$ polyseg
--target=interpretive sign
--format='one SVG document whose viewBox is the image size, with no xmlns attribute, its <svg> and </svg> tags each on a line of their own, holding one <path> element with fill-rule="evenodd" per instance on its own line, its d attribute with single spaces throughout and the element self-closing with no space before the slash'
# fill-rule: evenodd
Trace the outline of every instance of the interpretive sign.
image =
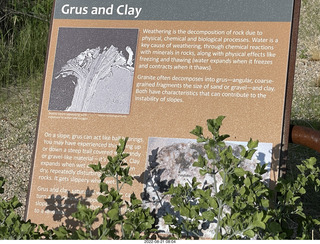
<svg viewBox="0 0 320 244">
<path fill-rule="evenodd" d="M 119 138 L 129 137 L 127 151 L 130 155 L 128 162 L 131 167 L 131 173 L 142 180 L 126 191 L 125 197 L 134 190 L 137 196 L 144 192 L 146 203 L 157 197 L 151 187 L 161 187 L 161 182 L 165 180 L 174 184 L 186 182 L 196 175 L 198 171 L 191 165 L 197 159 L 203 148 L 189 132 L 197 125 L 205 126 L 206 120 L 224 115 L 223 133 L 231 135 L 228 142 L 236 150 L 238 144 L 245 145 L 250 138 L 260 141 L 257 153 L 245 166 L 251 169 L 256 163 L 267 164 L 269 171 L 265 176 L 271 183 L 277 180 L 282 147 L 286 145 L 288 118 L 290 111 L 293 71 L 295 55 L 297 18 L 300 2 L 292 0 L 129 0 L 123 1 L 87 0 L 55 0 L 42 98 L 27 207 L 26 218 L 54 226 L 60 224 L 59 207 L 49 206 L 58 202 L 62 206 L 64 200 L 85 198 L 93 209 L 97 206 L 99 176 L 87 165 L 98 163 L 106 163 L 108 155 L 114 155 Z M 107 183 L 115 184 L 111 178 Z"/>
</svg>

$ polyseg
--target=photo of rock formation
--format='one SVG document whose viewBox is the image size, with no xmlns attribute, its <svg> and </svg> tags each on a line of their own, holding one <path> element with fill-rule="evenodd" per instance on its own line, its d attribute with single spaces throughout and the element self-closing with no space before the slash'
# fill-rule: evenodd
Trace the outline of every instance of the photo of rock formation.
<svg viewBox="0 0 320 244">
<path fill-rule="evenodd" d="M 197 143 L 196 140 L 188 139 L 162 138 L 149 138 L 148 147 L 148 157 L 146 169 L 143 199 L 143 204 L 156 212 L 160 218 L 159 228 L 165 233 L 168 233 L 168 228 L 161 217 L 167 214 L 175 214 L 170 204 L 170 196 L 163 194 L 170 189 L 169 188 L 172 183 L 176 187 L 178 184 L 185 185 L 185 183 L 192 182 L 192 178 L 196 177 L 200 183 L 208 185 L 213 184 L 213 178 L 208 175 L 202 176 L 199 172 L 199 168 L 194 166 L 193 163 L 198 160 L 198 156 L 201 155 L 205 157 L 205 150 L 202 143 Z M 270 170 L 272 149 L 272 144 L 268 143 L 260 143 L 257 151 L 251 160 L 246 160 L 240 165 L 246 170 L 253 172 L 257 163 L 268 165 L 267 169 Z M 246 143 L 240 142 L 226 142 L 227 146 L 231 146 L 235 155 L 240 155 L 240 145 L 246 146 Z M 205 229 L 202 234 L 207 238 L 211 237 L 214 224 L 212 222 L 212 226 L 208 226 L 206 231 Z M 267 182 L 270 177 L 270 173 L 269 172 L 264 175 L 264 181 Z M 218 185 L 220 185 L 222 180 L 218 178 Z"/>
<path fill-rule="evenodd" d="M 134 62 L 138 31 L 134 29 L 108 29 L 70 28 L 62 28 L 59 32 L 58 44 L 56 56 L 55 69 L 51 90 L 49 105 L 49 110 L 55 110 L 75 112 L 91 112 L 98 113 L 129 114 L 130 110 L 134 71 Z M 75 34 L 82 40 L 79 45 L 76 41 L 74 45 L 78 44 L 78 48 L 72 47 L 72 54 L 69 50 L 71 45 L 64 45 L 69 38 L 74 39 Z M 68 58 L 64 51 L 69 51 Z"/>
</svg>

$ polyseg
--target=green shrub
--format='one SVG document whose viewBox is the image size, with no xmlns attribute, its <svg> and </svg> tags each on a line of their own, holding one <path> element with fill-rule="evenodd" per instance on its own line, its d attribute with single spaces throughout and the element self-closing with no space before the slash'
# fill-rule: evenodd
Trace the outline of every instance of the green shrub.
<svg viewBox="0 0 320 244">
<path fill-rule="evenodd" d="M 266 171 L 264 166 L 257 165 L 254 173 L 244 170 L 240 164 L 246 159 L 251 159 L 259 142 L 250 140 L 247 145 L 248 151 L 242 146 L 241 157 L 235 157 L 231 146 L 227 147 L 223 140 L 230 136 L 218 134 L 224 117 L 220 116 L 216 119 L 207 121 L 208 129 L 212 134 L 212 138 L 204 137 L 202 127 L 198 126 L 191 133 L 198 137 L 198 142 L 205 143 L 206 158 L 200 155 L 198 161 L 193 164 L 199 168 L 202 175 L 209 174 L 213 179 L 214 184 L 199 187 L 200 183 L 194 177 L 192 183 L 171 187 L 167 194 L 171 195 L 171 203 L 178 215 L 165 215 L 165 222 L 170 225 L 170 232 L 177 238 L 193 238 L 198 236 L 199 226 L 205 222 L 216 222 L 214 237 L 216 239 L 311 239 L 312 228 L 319 226 L 320 222 L 305 214 L 301 199 L 306 193 L 306 187 L 312 185 L 317 193 L 320 185 L 319 175 L 320 170 L 316 165 L 316 158 L 311 158 L 304 161 L 298 167 L 299 173 L 297 178 L 286 179 L 280 178 L 277 183 L 275 189 L 271 190 L 267 185 L 262 182 L 262 176 Z M 217 180 L 218 174 L 222 180 L 222 184 L 218 187 Z"/>
<path fill-rule="evenodd" d="M 19 215 L 15 213 L 15 209 L 21 206 L 21 204 L 16 197 L 14 197 L 10 200 L 6 201 L 0 198 L 0 239 L 15 240 L 19 240 L 42 239 L 52 239 L 52 230 L 48 230 L 46 226 L 41 224 L 39 225 L 35 224 L 30 221 L 25 222 Z M 5 182 L 3 178 L 4 177 L 0 177 L 0 193 L 4 192 L 3 186 Z"/>
<path fill-rule="evenodd" d="M 76 212 L 71 215 L 81 223 L 81 228 L 73 232 L 69 230 L 64 226 L 60 227 L 54 231 L 58 238 L 59 239 L 90 239 L 94 240 L 109 239 L 117 240 L 122 239 L 145 239 L 149 237 L 150 233 L 154 232 L 153 225 L 155 220 L 151 215 L 148 209 L 143 209 L 141 200 L 137 199 L 133 193 L 130 197 L 130 202 L 124 201 L 122 197 L 121 191 L 124 185 L 132 185 L 133 177 L 129 175 L 129 168 L 123 160 L 130 155 L 124 153 L 125 148 L 128 138 L 124 139 L 126 140 L 120 139 L 120 145 L 117 146 L 117 155 L 113 157 L 109 156 L 108 159 L 109 160 L 108 164 L 104 167 L 99 163 L 96 165 L 89 165 L 93 170 L 101 173 L 100 194 L 97 199 L 102 206 L 94 210 L 90 209 L 87 205 L 78 203 Z M 116 184 L 116 188 L 109 189 L 109 185 L 103 182 L 107 177 L 111 177 L 115 179 Z M 93 223 L 97 222 L 97 215 L 101 214 L 102 222 L 95 230 L 93 227 Z"/>
<path fill-rule="evenodd" d="M 210 185 L 201 183 L 195 178 L 185 185 L 171 186 L 167 193 L 171 198 L 170 202 L 176 214 L 163 216 L 170 229 L 169 237 L 179 239 L 196 239 L 201 237 L 203 223 L 216 223 L 213 233 L 214 239 L 311 239 L 311 231 L 320 225 L 319 220 L 305 214 L 301 199 L 306 193 L 306 189 L 313 186 L 315 192 L 319 191 L 320 183 L 319 176 L 320 170 L 316 165 L 315 157 L 302 162 L 302 164 L 297 166 L 299 173 L 296 178 L 280 178 L 274 190 L 270 189 L 261 178 L 266 171 L 264 166 L 257 164 L 254 172 L 249 172 L 241 167 L 241 162 L 252 157 L 256 150 L 259 141 L 249 141 L 246 148 L 241 146 L 240 157 L 235 155 L 231 147 L 227 147 L 224 141 L 229 135 L 220 135 L 219 131 L 224 117 L 220 116 L 216 119 L 207 120 L 208 129 L 213 137 L 204 137 L 203 128 L 198 125 L 191 133 L 198 137 L 198 142 L 204 144 L 206 155 L 200 156 L 194 166 L 199 167 L 201 175 L 210 175 L 214 183 Z M 97 199 L 102 206 L 94 210 L 80 202 L 72 216 L 79 224 L 78 228 L 71 229 L 63 225 L 51 230 L 43 224 L 39 225 L 23 220 L 13 210 L 21 205 L 15 197 L 7 202 L 0 197 L 0 239 L 111 239 L 115 240 L 134 239 L 149 239 L 152 233 L 156 233 L 157 216 L 153 216 L 149 209 L 144 209 L 142 202 L 133 193 L 128 201 L 124 200 L 121 191 L 124 185 L 132 185 L 133 177 L 129 175 L 130 168 L 124 161 L 129 155 L 124 152 L 128 138 L 120 140 L 114 157 L 109 156 L 107 165 L 103 166 L 99 164 L 89 166 L 96 172 L 100 172 L 100 194 Z M 109 185 L 104 182 L 106 178 L 114 177 L 117 186 L 109 189 Z M 3 193 L 4 178 L 0 178 L 0 193 Z M 222 179 L 222 183 L 218 186 L 217 179 L 218 175 Z M 101 220 L 98 226 L 94 227 L 98 220 L 97 215 Z"/>
</svg>

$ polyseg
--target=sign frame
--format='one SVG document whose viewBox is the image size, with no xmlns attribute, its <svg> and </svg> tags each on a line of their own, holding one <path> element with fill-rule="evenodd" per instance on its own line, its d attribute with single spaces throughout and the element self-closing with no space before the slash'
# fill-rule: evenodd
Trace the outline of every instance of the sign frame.
<svg viewBox="0 0 320 244">
<path fill-rule="evenodd" d="M 298 30 L 300 11 L 301 4 L 301 0 L 293 0 L 293 11 L 291 25 L 291 30 L 289 48 L 289 52 L 287 72 L 287 79 L 286 83 L 284 104 L 283 115 L 283 124 L 280 149 L 279 148 L 280 155 L 278 155 L 279 159 L 278 158 L 279 165 L 277 174 L 279 175 L 275 178 L 283 176 L 285 173 L 286 167 L 286 163 L 288 151 L 289 136 L 290 130 L 290 116 L 292 104 L 293 92 L 294 78 L 296 55 L 297 48 Z M 43 103 L 44 99 L 44 93 L 46 82 L 46 77 L 48 70 L 49 56 L 50 56 L 49 52 L 51 45 L 51 34 L 52 36 L 55 8 L 53 8 L 51 20 L 46 61 L 45 67 L 45 71 L 41 95 L 36 134 L 34 145 L 35 145 L 32 157 L 32 161 L 28 192 L 25 215 L 25 219 L 29 219 L 30 203 L 30 195 L 32 190 L 31 187 L 33 183 L 33 172 L 35 168 L 35 160 L 38 142 L 39 129 L 42 112 L 43 109 L 45 109 Z M 273 187 L 274 182 L 269 186 Z M 53 5 L 56 6 L 56 0 Z"/>
</svg>

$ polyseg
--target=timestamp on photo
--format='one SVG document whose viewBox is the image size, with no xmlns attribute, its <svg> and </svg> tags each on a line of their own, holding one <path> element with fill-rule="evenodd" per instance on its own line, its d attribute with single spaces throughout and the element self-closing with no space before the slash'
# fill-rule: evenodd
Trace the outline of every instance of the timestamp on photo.
<svg viewBox="0 0 320 244">
<path fill-rule="evenodd" d="M 173 244 L 177 243 L 176 240 L 144 240 L 144 243 L 157 244 Z"/>
</svg>

